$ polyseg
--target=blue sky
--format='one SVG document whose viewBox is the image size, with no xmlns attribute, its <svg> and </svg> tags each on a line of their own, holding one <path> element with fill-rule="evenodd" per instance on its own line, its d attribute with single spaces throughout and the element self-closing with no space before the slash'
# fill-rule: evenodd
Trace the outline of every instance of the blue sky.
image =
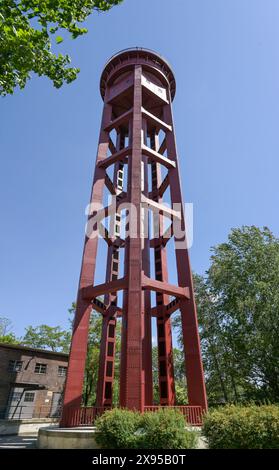
<svg viewBox="0 0 279 470">
<path fill-rule="evenodd" d="M 209 265 L 210 247 L 225 240 L 230 229 L 244 224 L 267 225 L 278 237 L 279 233 L 278 207 L 279 133 L 279 4 L 277 0 L 126 0 L 122 5 L 105 14 L 91 16 L 88 22 L 89 34 L 75 41 L 66 39 L 57 49 L 70 53 L 74 65 L 82 69 L 77 81 L 57 91 L 47 79 L 34 77 L 24 90 L 0 100 L 0 207 L 1 219 L 0 242 L 0 316 L 11 318 L 16 334 L 23 335 L 25 326 L 43 324 L 67 326 L 67 310 L 76 296 L 83 242 L 85 218 L 84 211 L 89 197 L 96 152 L 102 106 L 98 85 L 103 65 L 112 54 L 126 47 L 139 46 L 153 49 L 164 55 L 172 65 L 177 81 L 177 92 L 174 104 L 174 114 L 185 201 L 194 203 L 194 243 L 191 253 L 192 268 L 202 274 Z"/>
</svg>

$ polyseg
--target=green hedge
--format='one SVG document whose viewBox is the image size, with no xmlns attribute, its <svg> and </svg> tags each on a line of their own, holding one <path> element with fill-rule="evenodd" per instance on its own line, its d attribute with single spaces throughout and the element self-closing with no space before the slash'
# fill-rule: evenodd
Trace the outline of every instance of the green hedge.
<svg viewBox="0 0 279 470">
<path fill-rule="evenodd" d="M 161 409 L 155 412 L 146 412 L 141 417 L 141 423 L 143 431 L 141 441 L 141 449 L 190 449 L 196 447 L 197 437 L 197 433 L 194 431 L 185 430 L 185 417 L 178 411 L 165 408 L 167 409 Z"/>
<path fill-rule="evenodd" d="M 181 413 L 177 411 L 169 409 L 161 409 L 155 412 L 148 412 L 141 414 L 123 409 L 114 409 L 106 412 L 96 420 L 96 426 L 97 430 L 96 437 L 96 441 L 102 448 L 119 449 L 127 449 L 131 448 L 138 449 L 182 449 L 195 448 L 197 439 L 197 432 L 185 429 L 185 419 Z"/>
<path fill-rule="evenodd" d="M 202 434 L 207 438 L 209 448 L 216 449 L 279 449 L 279 406 L 274 405 L 252 406 L 237 406 L 231 405 L 210 411 L 205 417 Z"/>
<path fill-rule="evenodd" d="M 129 449 L 136 448 L 138 435 L 136 433 L 140 419 L 140 415 L 139 413 L 127 410 L 114 408 L 116 409 L 107 411 L 96 420 L 95 424 L 97 429 L 96 438 L 96 442 L 104 448 L 111 449 Z"/>
</svg>

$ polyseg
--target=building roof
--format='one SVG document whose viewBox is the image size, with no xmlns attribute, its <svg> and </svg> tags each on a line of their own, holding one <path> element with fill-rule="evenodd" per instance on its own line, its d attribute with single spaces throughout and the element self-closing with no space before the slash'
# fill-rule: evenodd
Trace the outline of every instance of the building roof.
<svg viewBox="0 0 279 470">
<path fill-rule="evenodd" d="M 27 346 L 22 345 L 20 344 L 0 343 L 0 347 L 10 349 L 18 350 L 22 350 L 28 352 L 36 352 L 42 354 L 64 357 L 64 358 L 68 358 L 69 354 L 61 352 L 59 352 L 48 350 L 38 348 L 34 348 Z"/>
</svg>

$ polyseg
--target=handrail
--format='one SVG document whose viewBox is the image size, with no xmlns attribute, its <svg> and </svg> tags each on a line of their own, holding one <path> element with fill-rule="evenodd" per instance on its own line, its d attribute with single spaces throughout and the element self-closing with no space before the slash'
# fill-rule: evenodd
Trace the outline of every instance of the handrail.
<svg viewBox="0 0 279 470">
<path fill-rule="evenodd" d="M 88 426 L 92 426 L 98 416 L 102 415 L 107 410 L 112 408 L 110 407 L 102 407 L 92 406 L 90 407 L 69 407 L 66 412 L 65 421 L 69 427 Z M 61 408 L 60 408 L 54 412 L 48 407 L 43 405 L 39 408 L 30 409 L 30 415 L 27 416 L 24 408 L 29 409 L 28 405 L 21 405 L 17 407 L 17 412 L 13 416 L 13 406 L 0 410 L 0 419 L 4 419 L 15 420 L 19 419 L 60 418 L 61 414 Z M 180 411 L 183 415 L 187 423 L 192 426 L 201 426 L 203 423 L 203 411 L 201 406 L 185 405 L 171 406 L 149 405 L 144 407 L 144 412 L 153 412 L 162 409 L 174 409 Z"/>
<path fill-rule="evenodd" d="M 105 64 L 103 68 L 104 70 L 108 64 L 118 56 L 126 52 L 133 51 L 140 51 L 150 53 L 158 57 L 166 63 L 173 73 L 172 67 L 168 61 L 166 60 L 164 56 L 154 50 L 147 48 L 146 48 L 135 46 L 136 47 L 131 47 L 123 49 L 119 51 L 110 57 Z"/>
<path fill-rule="evenodd" d="M 66 411 L 65 422 L 68 427 L 88 426 L 92 426 L 96 418 L 101 415 L 110 408 L 108 407 L 96 407 L 69 407 Z M 203 423 L 203 411 L 201 406 L 193 406 L 189 405 L 177 406 L 169 406 L 165 407 L 157 405 L 153 405 L 144 407 L 144 412 L 152 412 L 156 411 L 160 409 L 175 409 L 181 412 L 185 418 L 186 424 L 193 426 L 201 426 Z"/>
</svg>

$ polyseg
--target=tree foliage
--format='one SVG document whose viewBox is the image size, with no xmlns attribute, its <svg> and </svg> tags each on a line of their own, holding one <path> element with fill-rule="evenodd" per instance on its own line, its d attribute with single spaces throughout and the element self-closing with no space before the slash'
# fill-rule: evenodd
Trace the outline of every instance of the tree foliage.
<svg viewBox="0 0 279 470">
<path fill-rule="evenodd" d="M 64 82 L 69 83 L 76 79 L 79 69 L 68 66 L 71 61 L 69 55 L 56 54 L 52 52 L 52 43 L 60 44 L 64 38 L 60 35 L 63 30 L 69 33 L 73 39 L 87 33 L 87 29 L 82 26 L 84 22 L 93 11 L 103 12 L 122 2 L 122 0 L 0 0 L 0 95 L 12 94 L 16 87 L 24 88 L 32 72 L 50 78 L 56 88 L 61 87 Z"/>
<path fill-rule="evenodd" d="M 57 352 L 63 352 L 67 353 L 69 351 L 69 347 L 71 335 L 70 331 L 61 329 L 58 325 L 53 327 L 45 324 L 43 324 L 36 327 L 28 326 L 25 334 L 21 341 L 21 344 L 32 347 L 42 349 L 46 349 Z"/>
<path fill-rule="evenodd" d="M 261 229 L 254 226 L 245 226 L 231 231 L 226 242 L 212 249 L 211 265 L 205 276 L 195 276 L 195 288 L 204 363 L 209 403 L 232 402 L 243 402 L 253 400 L 279 402 L 279 396 L 279 241 L 268 228 Z"/>
<path fill-rule="evenodd" d="M 15 344 L 19 343 L 19 341 L 16 337 L 14 333 L 12 331 L 12 324 L 11 320 L 5 317 L 0 317 L 0 343 L 4 343 Z"/>
</svg>

